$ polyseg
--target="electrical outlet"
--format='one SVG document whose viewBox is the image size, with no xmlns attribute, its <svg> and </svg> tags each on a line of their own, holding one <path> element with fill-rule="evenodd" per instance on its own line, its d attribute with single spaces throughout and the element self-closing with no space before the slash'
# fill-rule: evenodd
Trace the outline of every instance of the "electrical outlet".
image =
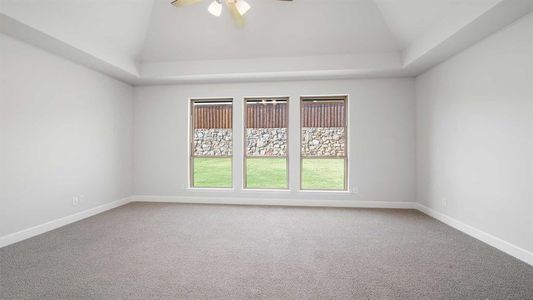
<svg viewBox="0 0 533 300">
<path fill-rule="evenodd" d="M 74 196 L 72 199 L 72 205 L 75 206 L 79 205 L 80 200 L 78 196 Z"/>
<path fill-rule="evenodd" d="M 352 193 L 357 194 L 359 193 L 359 187 L 356 185 L 352 187 Z"/>
<path fill-rule="evenodd" d="M 447 207 L 448 202 L 446 197 L 442 197 L 441 202 L 442 200 L 442 205 L 445 207 Z"/>
</svg>

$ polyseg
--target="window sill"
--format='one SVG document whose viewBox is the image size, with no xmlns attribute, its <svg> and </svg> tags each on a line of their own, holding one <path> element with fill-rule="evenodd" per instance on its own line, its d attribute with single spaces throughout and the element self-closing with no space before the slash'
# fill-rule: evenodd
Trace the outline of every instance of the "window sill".
<svg viewBox="0 0 533 300">
<path fill-rule="evenodd" d="M 290 192 L 290 189 L 254 189 L 256 188 L 252 189 L 245 188 L 240 191 L 244 193 L 248 192 L 252 193 L 259 192 Z"/>
<path fill-rule="evenodd" d="M 355 194 L 355 193 L 349 190 L 299 190 L 296 192 L 303 193 L 320 193 L 337 194 Z"/>
<path fill-rule="evenodd" d="M 202 191 L 213 192 L 233 192 L 236 190 L 233 188 L 224 188 L 198 187 L 187 187 L 186 190 Z"/>
</svg>

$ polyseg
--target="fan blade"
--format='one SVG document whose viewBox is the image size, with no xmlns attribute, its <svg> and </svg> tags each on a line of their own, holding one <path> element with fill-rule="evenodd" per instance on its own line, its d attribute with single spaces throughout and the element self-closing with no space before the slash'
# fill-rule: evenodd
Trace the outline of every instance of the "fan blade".
<svg viewBox="0 0 533 300">
<path fill-rule="evenodd" d="M 202 1 L 203 0 L 175 0 L 171 2 L 171 4 L 177 7 L 179 7 L 189 5 L 195 4 Z"/>
<path fill-rule="evenodd" d="M 241 27 L 245 25 L 245 18 L 239 12 L 236 6 L 236 4 L 234 0 L 225 0 L 225 2 L 233 19 L 238 26 Z"/>
</svg>

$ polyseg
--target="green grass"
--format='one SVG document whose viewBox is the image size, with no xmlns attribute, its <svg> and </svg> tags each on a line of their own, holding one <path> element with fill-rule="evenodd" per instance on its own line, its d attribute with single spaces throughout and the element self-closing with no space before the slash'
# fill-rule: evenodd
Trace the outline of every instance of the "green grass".
<svg viewBox="0 0 533 300">
<path fill-rule="evenodd" d="M 225 188 L 232 188 L 232 162 L 231 158 L 218 158 L 214 157 L 212 158 L 194 158 L 193 166 L 194 170 L 193 179 L 193 186 L 196 187 Z"/>
<path fill-rule="evenodd" d="M 344 190 L 344 160 L 333 158 L 331 159 L 302 159 L 302 189 L 315 189 Z M 283 189 L 287 188 L 286 158 L 247 158 L 247 188 L 268 188 Z M 231 158 L 194 158 L 194 168 L 193 187 L 228 188 L 232 188 L 232 162 Z"/>
<path fill-rule="evenodd" d="M 333 158 L 335 159 L 302 159 L 302 189 L 319 189 L 344 190 L 344 159 Z"/>
<path fill-rule="evenodd" d="M 284 189 L 288 188 L 287 184 L 287 169 L 286 158 L 247 158 L 247 188 L 267 189 Z"/>
</svg>

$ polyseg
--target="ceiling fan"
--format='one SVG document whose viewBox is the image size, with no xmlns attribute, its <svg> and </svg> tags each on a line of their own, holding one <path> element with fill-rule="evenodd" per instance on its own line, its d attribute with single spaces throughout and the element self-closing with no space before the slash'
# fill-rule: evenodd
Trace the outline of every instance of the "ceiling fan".
<svg viewBox="0 0 533 300">
<path fill-rule="evenodd" d="M 245 26 L 245 21 L 244 14 L 252 7 L 244 0 L 215 0 L 209 5 L 208 9 L 209 13 L 217 17 L 221 15 L 223 6 L 223 2 L 226 5 L 233 19 L 238 26 Z M 203 0 L 174 0 L 170 3 L 176 7 L 180 7 L 188 5 L 195 4 Z M 294 1 L 292 0 L 277 0 L 280 1 Z"/>
</svg>

